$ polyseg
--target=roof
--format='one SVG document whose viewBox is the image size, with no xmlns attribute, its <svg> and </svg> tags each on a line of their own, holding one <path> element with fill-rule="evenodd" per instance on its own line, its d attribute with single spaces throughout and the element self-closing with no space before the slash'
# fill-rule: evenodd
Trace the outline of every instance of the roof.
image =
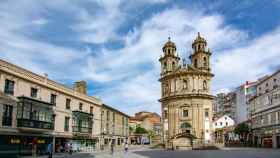
<svg viewBox="0 0 280 158">
<path fill-rule="evenodd" d="M 164 44 L 163 49 L 163 51 L 166 47 L 170 47 L 175 48 L 176 51 L 176 46 L 174 42 L 171 41 L 170 37 L 168 37 L 168 41 Z"/>
<path fill-rule="evenodd" d="M 20 78 L 27 80 L 31 82 L 35 82 L 37 84 L 59 92 L 64 93 L 71 96 L 87 102 L 90 102 L 100 106 L 101 102 L 101 101 L 99 98 L 91 96 L 85 95 L 87 94 L 80 93 L 77 95 L 78 92 L 71 88 L 63 84 L 57 82 L 53 80 L 51 80 L 45 76 L 40 75 L 30 71 L 26 69 L 13 64 L 1 59 L 0 60 L 0 71 L 14 75 L 15 75 Z"/>
<path fill-rule="evenodd" d="M 259 85 L 264 82 L 271 78 L 277 74 L 280 73 L 280 69 L 277 70 L 277 71 L 270 75 L 266 75 L 263 77 L 259 79 L 259 84 L 258 82 Z"/>
<path fill-rule="evenodd" d="M 113 111 L 120 113 L 120 114 L 125 116 L 129 118 L 130 118 L 130 116 L 112 107 L 108 105 L 104 104 L 102 104 L 102 106 Z"/>
<path fill-rule="evenodd" d="M 192 46 L 197 43 L 200 42 L 207 44 L 205 43 L 207 43 L 205 39 L 204 38 L 200 36 L 200 32 L 199 31 L 195 40 L 194 39 Z"/>
</svg>

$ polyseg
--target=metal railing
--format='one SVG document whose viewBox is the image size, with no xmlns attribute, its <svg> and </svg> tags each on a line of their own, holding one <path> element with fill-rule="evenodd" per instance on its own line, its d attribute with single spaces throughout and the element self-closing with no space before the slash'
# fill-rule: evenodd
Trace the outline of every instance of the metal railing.
<svg viewBox="0 0 280 158">
<path fill-rule="evenodd" d="M 21 119 L 17 119 L 17 127 L 26 127 L 30 128 L 45 129 L 53 130 L 54 128 L 54 123 L 52 122 L 46 122 L 37 120 L 33 120 L 20 118 Z"/>
</svg>

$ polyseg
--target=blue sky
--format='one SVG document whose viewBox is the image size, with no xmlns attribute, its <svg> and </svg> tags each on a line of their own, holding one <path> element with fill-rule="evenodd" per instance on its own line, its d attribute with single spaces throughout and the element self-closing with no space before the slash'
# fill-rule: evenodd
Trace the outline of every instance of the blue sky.
<svg viewBox="0 0 280 158">
<path fill-rule="evenodd" d="M 191 43 L 198 31 L 208 40 L 208 46 L 213 52 L 211 64 L 215 76 L 212 83 L 212 91 L 215 93 L 228 90 L 238 86 L 248 80 L 254 80 L 279 68 L 280 48 L 280 0 L 274 0 L 174 0 L 59 0 L 1 0 L 0 5 L 0 58 L 41 74 L 48 73 L 52 79 L 70 86 L 77 80 L 87 80 L 89 88 L 89 95 L 100 97 L 105 103 L 129 114 L 142 110 L 160 112 L 160 105 L 158 101 L 160 97 L 160 83 L 158 82 L 160 67 L 158 60 L 162 53 L 161 48 L 169 36 L 176 43 L 180 57 L 185 59 L 191 52 Z"/>
</svg>

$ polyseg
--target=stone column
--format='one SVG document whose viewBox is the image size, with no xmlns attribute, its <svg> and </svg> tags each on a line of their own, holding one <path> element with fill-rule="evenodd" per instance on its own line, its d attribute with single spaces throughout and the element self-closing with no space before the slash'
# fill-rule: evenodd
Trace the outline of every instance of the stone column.
<svg viewBox="0 0 280 158">
<path fill-rule="evenodd" d="M 272 146 L 273 148 L 277 148 L 277 138 L 276 134 L 273 134 L 272 137 Z"/>
<path fill-rule="evenodd" d="M 52 145 L 52 149 L 54 155 L 55 152 L 55 136 L 53 136 Z"/>
</svg>

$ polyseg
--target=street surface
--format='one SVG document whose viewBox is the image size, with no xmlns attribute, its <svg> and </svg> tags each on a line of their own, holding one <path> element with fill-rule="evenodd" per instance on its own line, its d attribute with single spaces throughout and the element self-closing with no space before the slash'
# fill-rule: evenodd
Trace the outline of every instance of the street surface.
<svg viewBox="0 0 280 158">
<path fill-rule="evenodd" d="M 280 158 L 280 150 L 271 149 L 255 148 L 225 148 L 221 150 L 201 150 L 179 151 L 175 151 L 157 150 L 153 150 L 145 148 L 141 148 L 143 149 L 136 149 L 127 153 L 125 153 L 122 151 L 116 151 L 113 155 L 107 152 L 99 153 L 80 153 L 72 155 L 57 155 L 53 157 L 55 158 Z"/>
</svg>

